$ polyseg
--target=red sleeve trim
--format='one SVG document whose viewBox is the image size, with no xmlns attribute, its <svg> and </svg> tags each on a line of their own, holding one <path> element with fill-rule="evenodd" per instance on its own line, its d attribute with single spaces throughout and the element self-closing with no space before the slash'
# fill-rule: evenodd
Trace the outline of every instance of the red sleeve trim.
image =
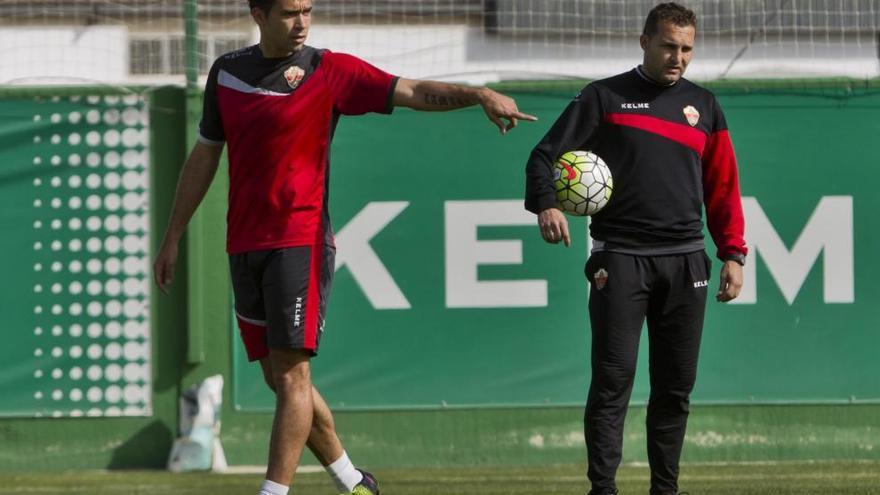
<svg viewBox="0 0 880 495">
<path fill-rule="evenodd" d="M 704 201 L 706 207 L 708 228 L 718 249 L 716 255 L 722 260 L 732 253 L 747 254 L 744 236 L 744 221 L 736 161 L 728 130 L 722 130 L 711 134 L 708 138 L 705 151 L 702 157 Z"/>
</svg>

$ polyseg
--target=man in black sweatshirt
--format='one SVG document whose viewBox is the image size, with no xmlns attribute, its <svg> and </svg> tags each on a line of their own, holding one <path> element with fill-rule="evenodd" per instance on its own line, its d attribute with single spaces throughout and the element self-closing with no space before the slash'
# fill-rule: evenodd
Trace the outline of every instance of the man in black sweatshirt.
<svg viewBox="0 0 880 495">
<path fill-rule="evenodd" d="M 594 247 L 584 270 L 591 284 L 589 305 L 592 336 L 592 377 L 585 413 L 585 427 L 591 495 L 616 494 L 615 475 L 621 459 L 624 420 L 635 373 L 641 327 L 646 318 L 648 326 L 651 388 L 646 421 L 652 495 L 678 494 L 679 460 L 686 427 L 690 396 L 695 380 L 711 262 L 704 249 L 702 207 L 706 208 L 708 226 L 723 264 L 716 299 L 724 303 L 738 296 L 742 283 L 742 269 L 747 251 L 743 237 L 744 226 L 736 162 L 723 113 L 713 94 L 682 77 L 693 53 L 697 17 L 691 10 L 674 3 L 663 3 L 651 10 L 639 41 L 644 53 L 643 64 L 628 72 L 589 84 L 577 95 L 533 151 L 527 165 L 526 209 L 537 214 L 542 237 L 549 243 L 571 243 L 566 218 L 557 207 L 551 166 L 565 151 L 592 150 L 608 164 L 616 185 L 608 205 L 592 217 L 590 231 Z"/>
</svg>

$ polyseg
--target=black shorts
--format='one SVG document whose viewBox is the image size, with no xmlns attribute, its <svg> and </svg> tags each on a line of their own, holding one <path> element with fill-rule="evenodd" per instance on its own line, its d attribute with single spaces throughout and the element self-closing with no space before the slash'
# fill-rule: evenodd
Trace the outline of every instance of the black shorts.
<svg viewBox="0 0 880 495">
<path fill-rule="evenodd" d="M 335 248 L 331 246 L 302 246 L 249 252 L 229 255 L 231 276 L 235 299 L 235 309 L 241 336 L 250 362 L 268 356 L 270 348 L 285 349 L 304 349 L 316 356 L 323 328 L 330 288 L 334 271 Z"/>
</svg>

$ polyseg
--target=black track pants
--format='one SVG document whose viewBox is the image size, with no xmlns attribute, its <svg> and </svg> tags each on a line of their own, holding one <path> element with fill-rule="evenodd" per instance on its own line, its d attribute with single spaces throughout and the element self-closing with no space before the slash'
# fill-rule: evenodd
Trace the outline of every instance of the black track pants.
<svg viewBox="0 0 880 495">
<path fill-rule="evenodd" d="M 588 477 L 597 493 L 615 487 L 615 474 L 621 459 L 624 420 L 634 380 L 641 327 L 647 317 L 649 344 L 650 397 L 647 412 L 647 448 L 651 472 L 651 494 L 676 493 L 680 458 L 689 408 L 689 395 L 694 387 L 711 263 L 704 251 L 678 255 L 638 256 L 603 251 L 593 253 L 584 269 L 591 285 L 589 304 L 592 338 L 591 370 L 592 376 L 585 414 L 585 432 L 588 454 Z"/>
</svg>

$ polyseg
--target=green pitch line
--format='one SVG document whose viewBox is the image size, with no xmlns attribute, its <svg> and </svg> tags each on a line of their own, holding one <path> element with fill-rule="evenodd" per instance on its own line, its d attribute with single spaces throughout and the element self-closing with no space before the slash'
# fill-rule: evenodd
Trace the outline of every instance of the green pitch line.
<svg viewBox="0 0 880 495">
<path fill-rule="evenodd" d="M 695 495 L 880 495 L 880 462 L 823 462 L 819 463 L 744 464 L 726 465 L 684 465 L 681 488 Z M 261 475 L 173 474 L 163 472 L 131 471 L 98 472 L 94 471 L 54 474 L 0 474 L 0 495 L 13 494 L 44 495 L 67 494 L 109 495 L 179 495 L 254 494 Z M 450 469 L 399 469 L 375 470 L 386 495 L 524 495 L 583 494 L 587 488 L 580 465 L 523 468 L 505 467 Z M 619 472 L 619 487 L 623 495 L 647 493 L 649 474 L 645 466 L 625 466 Z M 335 491 L 324 473 L 297 474 L 295 495 L 332 495 Z"/>
</svg>

